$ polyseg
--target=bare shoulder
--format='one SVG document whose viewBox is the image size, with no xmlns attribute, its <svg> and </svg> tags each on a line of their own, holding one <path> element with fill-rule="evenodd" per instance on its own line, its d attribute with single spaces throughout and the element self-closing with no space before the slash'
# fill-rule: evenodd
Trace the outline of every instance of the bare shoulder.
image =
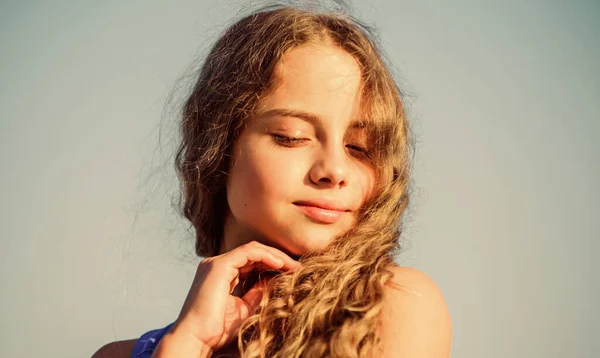
<svg viewBox="0 0 600 358">
<path fill-rule="evenodd" d="M 394 265 L 389 268 L 393 275 L 391 284 L 387 287 L 393 287 L 407 293 L 413 290 L 412 294 L 420 297 L 424 294 L 442 295 L 442 294 L 439 288 L 432 278 L 423 272 L 415 268 Z"/>
<path fill-rule="evenodd" d="M 112 342 L 105 345 L 98 350 L 91 358 L 130 358 L 132 354 L 135 345 L 138 339 L 131 339 L 133 340 L 128 340 Z"/>
<path fill-rule="evenodd" d="M 452 334 L 451 322 L 449 312 L 441 290 L 431 277 L 419 270 L 413 268 L 401 266 L 393 266 L 391 270 L 394 276 L 385 288 L 382 312 L 382 339 L 384 352 L 386 357 L 402 357 L 437 358 L 450 357 Z"/>
</svg>

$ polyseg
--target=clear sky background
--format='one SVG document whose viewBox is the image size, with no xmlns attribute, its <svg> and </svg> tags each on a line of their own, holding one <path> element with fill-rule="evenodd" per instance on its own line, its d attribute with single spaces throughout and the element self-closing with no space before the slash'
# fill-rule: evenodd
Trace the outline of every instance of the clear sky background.
<svg viewBox="0 0 600 358">
<path fill-rule="evenodd" d="M 418 141 L 415 165 L 415 193 L 404 237 L 406 249 L 398 262 L 426 271 L 442 288 L 452 316 L 454 332 L 453 358 L 597 357 L 599 353 L 600 266 L 596 258 L 600 249 L 600 143 L 600 1 L 549 1 L 397 1 L 357 1 L 357 15 L 379 28 L 385 48 L 409 97 L 410 115 Z M 241 8 L 242 1 L 0 1 L 0 232 L 0 345 L 3 357 L 87 357 L 108 341 L 136 338 L 148 330 L 162 327 L 176 319 L 200 259 L 193 256 L 193 237 L 169 204 L 178 189 L 171 163 L 176 109 L 190 82 L 194 63 Z"/>
</svg>

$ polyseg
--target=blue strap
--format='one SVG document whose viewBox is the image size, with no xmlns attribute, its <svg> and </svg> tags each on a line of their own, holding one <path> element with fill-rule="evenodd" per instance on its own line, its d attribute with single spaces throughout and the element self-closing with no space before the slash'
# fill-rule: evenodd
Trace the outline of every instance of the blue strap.
<svg viewBox="0 0 600 358">
<path fill-rule="evenodd" d="M 143 334 L 138 340 L 135 345 L 132 353 L 131 358 L 150 358 L 152 355 L 156 347 L 165 334 L 169 332 L 174 323 L 172 323 L 167 326 L 163 328 L 149 331 Z"/>
</svg>

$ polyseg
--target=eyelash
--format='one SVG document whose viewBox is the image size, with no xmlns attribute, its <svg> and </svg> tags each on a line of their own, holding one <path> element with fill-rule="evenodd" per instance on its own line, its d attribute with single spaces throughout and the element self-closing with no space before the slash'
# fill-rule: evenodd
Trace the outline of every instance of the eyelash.
<svg viewBox="0 0 600 358">
<path fill-rule="evenodd" d="M 289 144 L 298 144 L 309 139 L 305 138 L 290 137 L 274 134 L 273 137 L 277 142 Z M 365 148 L 353 145 L 347 145 L 346 147 L 358 152 L 365 156 L 369 157 L 370 155 L 369 151 Z"/>
<path fill-rule="evenodd" d="M 298 143 L 308 140 L 304 138 L 290 137 L 274 134 L 273 137 L 277 142 L 284 143 Z"/>
</svg>

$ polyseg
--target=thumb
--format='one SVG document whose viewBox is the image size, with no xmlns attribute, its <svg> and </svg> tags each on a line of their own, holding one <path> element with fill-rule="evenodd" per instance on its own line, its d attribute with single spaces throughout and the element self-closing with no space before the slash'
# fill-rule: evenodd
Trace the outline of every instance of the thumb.
<svg viewBox="0 0 600 358">
<path fill-rule="evenodd" d="M 257 283 L 249 290 L 246 293 L 242 298 L 248 307 L 250 315 L 255 313 L 255 312 L 258 307 L 267 288 L 267 284 L 266 280 L 262 280 Z"/>
</svg>

